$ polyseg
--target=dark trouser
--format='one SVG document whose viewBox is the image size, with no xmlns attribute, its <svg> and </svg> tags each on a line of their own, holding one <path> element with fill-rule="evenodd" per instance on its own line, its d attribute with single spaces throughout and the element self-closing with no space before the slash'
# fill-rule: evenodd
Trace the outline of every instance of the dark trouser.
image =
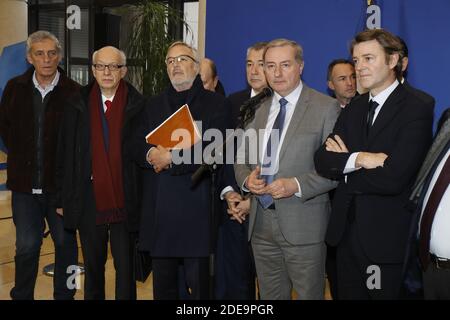
<svg viewBox="0 0 450 320">
<path fill-rule="evenodd" d="M 128 230 L 125 223 L 114 224 L 85 227 L 80 227 L 79 231 L 83 255 L 84 259 L 85 271 L 84 296 L 85 300 L 105 300 L 105 265 L 107 260 L 108 250 L 108 241 L 110 238 L 111 251 L 113 258 L 114 267 L 116 272 L 115 283 L 115 298 L 118 300 L 128 300 L 136 298 L 136 284 L 133 278 L 130 237 Z"/>
<path fill-rule="evenodd" d="M 179 265 L 182 264 L 184 268 L 186 283 L 190 290 L 190 299 L 201 300 L 209 298 L 209 279 L 208 258 L 157 258 L 153 257 L 152 261 L 153 271 L 153 295 L 155 300 L 180 300 L 179 296 L 180 290 L 179 286 L 180 282 L 178 278 L 179 276 Z"/>
<path fill-rule="evenodd" d="M 55 248 L 54 293 L 54 298 L 62 300 L 67 299 L 73 299 L 75 293 L 75 289 L 69 289 L 67 285 L 67 281 L 71 274 L 66 272 L 70 265 L 77 265 L 78 251 L 76 237 L 76 233 L 64 229 L 62 217 L 56 214 L 55 206 L 50 203 L 50 195 L 35 195 L 28 193 L 12 192 L 12 210 L 13 220 L 16 227 L 15 283 L 10 293 L 12 299 L 19 300 L 30 299 L 34 299 L 34 290 L 38 271 L 40 250 L 45 229 L 45 220 L 47 221 L 54 244 Z"/>
<path fill-rule="evenodd" d="M 251 246 L 248 241 L 248 220 L 241 224 L 227 217 L 219 227 L 216 255 L 216 270 L 215 289 L 216 299 L 235 300 L 255 300 L 256 294 L 255 285 L 256 271 Z"/>
<path fill-rule="evenodd" d="M 336 247 L 331 246 L 327 245 L 326 265 L 325 265 L 327 277 L 330 289 L 330 293 L 333 300 L 338 300 L 338 293 L 337 274 L 336 251 Z"/>
<path fill-rule="evenodd" d="M 337 273 L 339 286 L 338 287 L 338 295 L 339 299 L 352 300 L 365 300 L 372 299 L 377 300 L 398 299 L 399 295 L 402 277 L 402 264 L 382 264 L 371 261 L 365 253 L 362 247 L 357 232 L 356 223 L 348 223 L 342 239 L 337 248 Z"/>
<path fill-rule="evenodd" d="M 95 225 L 96 213 L 95 202 L 91 183 L 86 191 L 87 198 L 85 204 L 85 211 L 79 226 L 79 232 L 84 261 L 85 270 L 84 297 L 85 300 L 105 300 L 105 266 L 108 254 L 108 240 L 110 244 L 114 267 L 116 272 L 115 281 L 115 298 L 118 300 L 127 300 L 136 299 L 136 284 L 134 277 L 132 257 L 132 248 L 131 235 L 125 222 L 101 225 Z"/>
<path fill-rule="evenodd" d="M 426 300 L 450 300 L 450 269 L 437 268 L 437 266 L 431 262 L 430 263 L 427 269 L 423 274 L 424 296 Z"/>
</svg>

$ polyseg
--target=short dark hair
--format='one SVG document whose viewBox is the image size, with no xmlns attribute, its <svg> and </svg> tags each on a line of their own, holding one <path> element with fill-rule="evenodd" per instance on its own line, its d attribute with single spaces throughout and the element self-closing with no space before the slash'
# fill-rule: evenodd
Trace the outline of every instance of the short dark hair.
<svg viewBox="0 0 450 320">
<path fill-rule="evenodd" d="M 354 66 L 353 62 L 347 59 L 339 58 L 341 59 L 336 59 L 330 62 L 330 63 L 328 66 L 327 76 L 327 80 L 329 81 L 331 80 L 331 76 L 334 66 L 338 64 L 347 64 L 352 66 L 353 68 Z"/>
<path fill-rule="evenodd" d="M 398 54 L 399 58 L 397 64 L 394 69 L 397 78 L 400 79 L 402 76 L 402 46 L 399 38 L 395 35 L 386 30 L 382 29 L 372 29 L 370 30 L 366 30 L 361 32 L 356 35 L 351 44 L 350 51 L 351 55 L 353 55 L 355 45 L 364 42 L 375 40 L 383 47 L 385 53 L 386 63 L 389 63 L 390 56 L 394 54 Z"/>
<path fill-rule="evenodd" d="M 397 37 L 399 40 L 401 44 L 402 49 L 401 50 L 401 58 L 406 57 L 410 56 L 409 55 L 409 53 L 408 48 L 406 43 L 401 37 L 397 36 Z"/>
</svg>

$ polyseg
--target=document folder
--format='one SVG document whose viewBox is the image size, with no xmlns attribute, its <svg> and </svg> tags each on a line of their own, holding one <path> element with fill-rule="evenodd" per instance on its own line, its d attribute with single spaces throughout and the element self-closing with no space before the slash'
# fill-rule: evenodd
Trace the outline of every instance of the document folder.
<svg viewBox="0 0 450 320">
<path fill-rule="evenodd" d="M 168 149 L 185 149 L 189 148 L 202 139 L 198 128 L 190 112 L 188 105 L 185 104 L 163 122 L 155 129 L 146 136 L 146 140 L 148 144 L 156 145 L 160 145 Z"/>
</svg>

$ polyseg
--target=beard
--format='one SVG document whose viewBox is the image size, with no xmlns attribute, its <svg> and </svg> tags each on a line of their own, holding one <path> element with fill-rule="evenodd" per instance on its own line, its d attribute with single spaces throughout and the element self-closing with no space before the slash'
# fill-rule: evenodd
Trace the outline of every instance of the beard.
<svg viewBox="0 0 450 320">
<path fill-rule="evenodd" d="M 170 80 L 173 87 L 178 91 L 183 91 L 191 88 L 193 83 L 195 79 L 195 77 L 192 78 L 179 80 Z"/>
</svg>

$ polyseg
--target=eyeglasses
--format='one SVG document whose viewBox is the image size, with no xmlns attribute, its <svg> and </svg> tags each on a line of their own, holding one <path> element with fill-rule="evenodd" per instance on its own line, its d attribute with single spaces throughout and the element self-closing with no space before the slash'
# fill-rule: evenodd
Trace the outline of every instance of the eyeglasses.
<svg viewBox="0 0 450 320">
<path fill-rule="evenodd" d="M 108 67 L 109 71 L 116 71 L 125 66 L 126 65 L 114 64 L 93 64 L 94 68 L 98 71 L 104 71 L 106 67 L 107 69 Z"/>
<path fill-rule="evenodd" d="M 181 56 L 173 57 L 168 57 L 165 62 L 167 66 L 172 65 L 176 62 L 181 63 L 186 63 L 190 60 L 194 61 L 192 62 L 197 62 L 194 58 L 188 55 L 179 55 Z"/>
</svg>

